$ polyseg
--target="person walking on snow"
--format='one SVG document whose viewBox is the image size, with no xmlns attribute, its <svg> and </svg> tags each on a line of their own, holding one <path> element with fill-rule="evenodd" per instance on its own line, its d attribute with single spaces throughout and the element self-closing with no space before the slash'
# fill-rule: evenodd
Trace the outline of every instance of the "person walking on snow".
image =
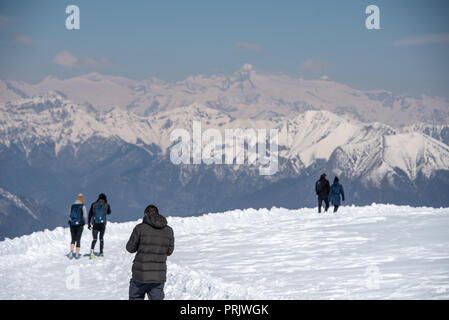
<svg viewBox="0 0 449 320">
<path fill-rule="evenodd" d="M 326 178 L 326 174 L 324 172 L 320 177 L 320 179 L 316 182 L 315 189 L 318 199 L 318 213 L 321 213 L 322 200 L 323 201 L 325 202 L 325 211 L 326 213 L 329 207 L 329 196 L 330 186 L 329 182 Z"/>
<path fill-rule="evenodd" d="M 91 246 L 90 255 L 90 259 L 94 259 L 96 257 L 94 254 L 94 250 L 99 234 L 100 240 L 100 251 L 99 256 L 102 257 L 104 256 L 103 251 L 104 246 L 104 242 L 103 237 L 104 237 L 107 219 L 106 218 L 107 215 L 111 214 L 111 210 L 110 206 L 107 202 L 106 194 L 101 193 L 98 198 L 96 202 L 92 203 L 89 213 L 88 220 L 88 229 L 92 231 L 93 238 Z"/>
<path fill-rule="evenodd" d="M 70 210 L 68 223 L 70 227 L 71 236 L 71 240 L 70 251 L 68 256 L 71 260 L 72 258 L 79 259 L 80 257 L 79 253 L 80 249 L 81 237 L 85 223 L 84 217 L 88 215 L 84 203 L 84 198 L 81 192 L 78 196 L 76 201 L 71 205 Z M 74 248 L 76 243 L 76 254 L 73 253 Z"/>
<path fill-rule="evenodd" d="M 336 176 L 332 185 L 330 189 L 329 197 L 329 201 L 334 205 L 334 209 L 333 212 L 336 213 L 340 205 L 340 194 L 343 202 L 344 200 L 345 202 L 345 196 L 343 187 L 339 182 L 339 178 Z"/>
<path fill-rule="evenodd" d="M 137 253 L 134 259 L 132 269 L 132 278 L 130 279 L 129 296 L 129 300 L 144 300 L 146 294 L 149 300 L 163 300 L 165 296 L 164 293 L 164 285 L 166 281 L 167 266 L 166 265 L 167 256 L 170 256 L 174 250 L 174 234 L 172 228 L 167 225 L 167 221 L 165 217 L 159 214 L 158 208 L 153 205 L 149 205 L 144 212 L 143 221 L 134 228 L 125 249 L 130 253 Z"/>
</svg>

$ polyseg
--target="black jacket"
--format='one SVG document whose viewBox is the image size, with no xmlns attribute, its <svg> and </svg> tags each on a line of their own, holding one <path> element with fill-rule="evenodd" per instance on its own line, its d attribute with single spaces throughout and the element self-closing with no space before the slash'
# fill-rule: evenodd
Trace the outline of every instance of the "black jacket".
<svg viewBox="0 0 449 320">
<path fill-rule="evenodd" d="M 316 182 L 315 189 L 316 193 L 318 197 L 326 198 L 326 200 L 328 196 L 330 191 L 330 184 L 328 180 L 323 177 L 322 177 Z"/>
<path fill-rule="evenodd" d="M 167 256 L 170 256 L 174 250 L 174 236 L 172 228 L 168 226 L 166 218 L 158 214 L 145 215 L 142 223 L 138 224 L 134 229 L 126 246 L 126 250 L 131 253 L 137 253 L 133 262 L 132 271 L 132 276 L 133 280 L 143 283 L 164 283 L 166 280 L 166 274 L 167 268 L 166 264 Z"/>
</svg>

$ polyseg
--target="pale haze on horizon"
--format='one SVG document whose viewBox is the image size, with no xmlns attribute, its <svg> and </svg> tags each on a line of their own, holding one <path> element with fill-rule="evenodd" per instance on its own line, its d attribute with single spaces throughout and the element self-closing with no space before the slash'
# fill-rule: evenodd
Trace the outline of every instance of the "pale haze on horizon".
<svg viewBox="0 0 449 320">
<path fill-rule="evenodd" d="M 167 81 L 183 80 L 190 76 L 222 74 L 230 75 L 247 63 L 255 66 L 258 72 L 272 74 L 287 74 L 295 78 L 316 79 L 329 79 L 363 90 L 385 89 L 399 94 L 441 96 L 448 97 L 449 69 L 449 23 L 446 15 L 449 4 L 445 1 L 347 1 L 340 3 L 329 1 L 311 2 L 285 1 L 280 3 L 273 1 L 221 1 L 169 2 L 157 1 L 128 4 L 118 2 L 94 1 L 76 1 L 80 10 L 80 30 L 67 30 L 65 24 L 67 3 L 52 1 L 7 1 L 0 3 L 0 38 L 4 49 L 0 55 L 0 79 L 37 83 L 49 75 L 64 79 L 95 72 L 138 80 L 154 77 Z M 366 7 L 374 4 L 380 8 L 380 30 L 366 30 Z"/>
</svg>

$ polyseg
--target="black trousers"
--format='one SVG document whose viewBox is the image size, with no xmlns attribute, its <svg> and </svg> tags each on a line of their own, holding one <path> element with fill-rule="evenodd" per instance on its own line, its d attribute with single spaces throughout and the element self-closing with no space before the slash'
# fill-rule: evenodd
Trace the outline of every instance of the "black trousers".
<svg viewBox="0 0 449 320">
<path fill-rule="evenodd" d="M 105 233 L 105 229 L 106 225 L 104 224 L 100 224 L 102 225 L 94 225 L 92 228 L 92 234 L 93 238 L 91 246 L 91 250 L 93 250 L 95 247 L 97 240 L 99 234 L 100 240 L 100 253 L 103 253 L 104 242 L 103 238 Z"/>
<path fill-rule="evenodd" d="M 81 237 L 83 230 L 84 225 L 79 225 L 81 226 L 70 226 L 71 238 L 71 244 L 75 244 L 76 242 L 76 247 L 78 248 L 80 247 Z"/>
<path fill-rule="evenodd" d="M 322 202 L 324 201 L 325 203 L 325 210 L 327 213 L 327 211 L 329 207 L 329 201 L 328 196 L 318 196 L 318 213 L 321 213 Z"/>
<path fill-rule="evenodd" d="M 129 289 L 129 300 L 144 300 L 146 294 L 149 300 L 163 300 L 165 296 L 164 291 L 164 283 L 142 283 L 135 281 L 131 278 Z"/>
</svg>

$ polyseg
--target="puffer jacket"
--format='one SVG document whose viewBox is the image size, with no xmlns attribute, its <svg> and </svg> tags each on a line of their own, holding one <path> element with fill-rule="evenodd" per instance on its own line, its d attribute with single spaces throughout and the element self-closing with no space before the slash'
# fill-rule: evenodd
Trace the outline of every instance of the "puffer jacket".
<svg viewBox="0 0 449 320">
<path fill-rule="evenodd" d="M 318 181 L 316 181 L 315 188 L 316 193 L 318 197 L 323 198 L 327 198 L 329 195 L 330 189 L 330 185 L 328 180 L 323 176 L 322 175 Z"/>
<path fill-rule="evenodd" d="M 340 201 L 340 194 L 341 196 L 343 201 L 345 201 L 345 196 L 343 186 L 338 182 L 334 182 L 331 187 L 330 190 L 329 197 L 329 201 L 335 206 L 340 206 L 341 202 Z"/>
<path fill-rule="evenodd" d="M 172 228 L 168 226 L 166 218 L 159 214 L 144 215 L 143 222 L 137 225 L 134 229 L 126 246 L 126 250 L 131 253 L 137 253 L 133 262 L 132 271 L 132 279 L 141 283 L 162 283 L 166 282 L 166 276 L 167 268 L 166 264 L 167 256 L 170 256 L 174 250 L 174 234 Z"/>
</svg>

